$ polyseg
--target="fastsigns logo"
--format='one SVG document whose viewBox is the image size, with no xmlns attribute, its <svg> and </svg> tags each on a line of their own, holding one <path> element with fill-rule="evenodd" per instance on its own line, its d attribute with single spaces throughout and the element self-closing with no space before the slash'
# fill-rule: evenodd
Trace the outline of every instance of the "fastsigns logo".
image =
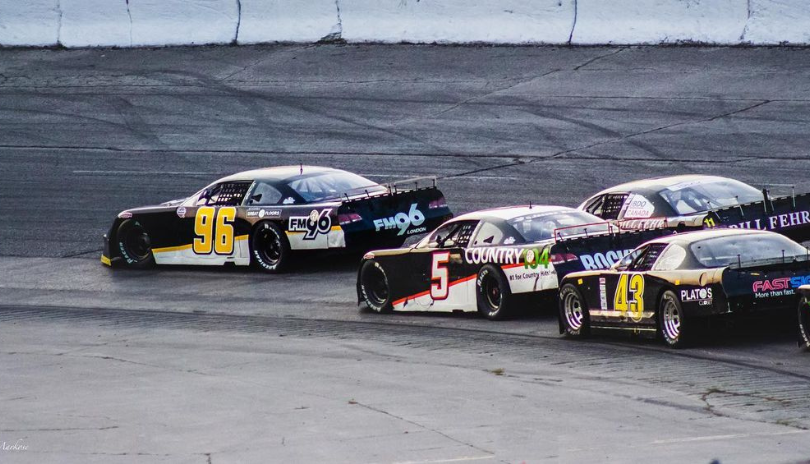
<svg viewBox="0 0 810 464">
<path fill-rule="evenodd" d="M 425 216 L 417 207 L 417 203 L 411 204 L 408 214 L 401 212 L 393 216 L 374 220 L 375 230 L 377 231 L 399 228 L 398 236 L 404 235 L 411 226 L 418 227 L 425 221 Z M 415 231 L 410 232 L 415 233 Z"/>
<path fill-rule="evenodd" d="M 308 217 L 297 216 L 289 218 L 289 223 L 288 230 L 292 232 L 305 232 L 304 240 L 314 240 L 318 234 L 327 234 L 331 229 L 332 221 L 329 215 L 332 209 L 325 209 L 321 211 L 313 210 Z"/>
</svg>

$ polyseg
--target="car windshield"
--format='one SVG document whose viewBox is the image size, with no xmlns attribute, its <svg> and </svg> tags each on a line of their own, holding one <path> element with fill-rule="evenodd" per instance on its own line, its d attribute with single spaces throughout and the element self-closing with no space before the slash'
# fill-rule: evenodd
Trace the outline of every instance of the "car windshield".
<svg viewBox="0 0 810 464">
<path fill-rule="evenodd" d="M 783 236 L 775 234 L 752 234 L 750 235 L 735 235 L 705 239 L 691 244 L 690 248 L 696 259 L 705 267 L 722 267 L 738 263 L 786 257 L 804 256 L 808 253 L 804 247 Z"/>
<path fill-rule="evenodd" d="M 727 207 L 762 200 L 762 193 L 753 187 L 738 181 L 730 179 L 719 179 L 710 181 L 698 180 L 685 182 L 673 185 L 658 193 L 679 215 L 686 215 L 703 212 L 713 209 Z"/>
<path fill-rule="evenodd" d="M 536 242 L 554 238 L 555 229 L 559 237 L 606 232 L 609 226 L 606 221 L 586 212 L 573 210 L 565 210 L 524 215 L 507 221 L 516 230 L 520 233 L 526 242 Z"/>
<path fill-rule="evenodd" d="M 297 176 L 286 184 L 295 191 L 307 202 L 316 202 L 340 197 L 344 195 L 355 195 L 367 192 L 372 193 L 384 192 L 385 188 L 374 182 L 353 173 L 337 171 L 309 175 Z"/>
</svg>

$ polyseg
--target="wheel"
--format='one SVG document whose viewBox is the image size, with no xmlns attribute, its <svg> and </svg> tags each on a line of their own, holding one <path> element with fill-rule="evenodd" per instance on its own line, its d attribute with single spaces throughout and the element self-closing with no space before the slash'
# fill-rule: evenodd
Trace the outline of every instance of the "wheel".
<svg viewBox="0 0 810 464">
<path fill-rule="evenodd" d="M 266 272 L 271 273 L 279 273 L 284 271 L 289 265 L 291 250 L 289 242 L 286 236 L 278 225 L 268 221 L 260 222 L 254 229 L 250 241 L 251 261 L 253 265 Z"/>
<path fill-rule="evenodd" d="M 145 228 L 135 219 L 127 219 L 120 224 L 116 233 L 116 242 L 118 251 L 125 265 L 132 268 L 143 268 L 148 267 L 154 264 L 154 257 L 151 248 L 151 240 Z"/>
<path fill-rule="evenodd" d="M 489 264 L 482 267 L 479 272 L 476 282 L 477 304 L 478 311 L 486 318 L 492 320 L 500 320 L 509 316 L 513 297 L 508 282 L 502 272 L 494 265 Z"/>
<path fill-rule="evenodd" d="M 565 335 L 569 337 L 580 338 L 587 336 L 590 332 L 590 324 L 587 306 L 583 297 L 577 288 L 572 284 L 568 283 L 563 286 L 559 294 L 559 305 L 561 326 Z"/>
<path fill-rule="evenodd" d="M 678 348 L 686 346 L 689 340 L 688 337 L 689 333 L 684 331 L 686 319 L 679 300 L 673 291 L 668 290 L 664 292 L 660 300 L 659 305 L 658 321 L 660 334 L 667 345 L 674 348 Z"/>
<path fill-rule="evenodd" d="M 360 286 L 360 290 L 368 307 L 375 312 L 380 313 L 386 313 L 392 311 L 391 297 L 388 280 L 386 273 L 382 266 L 377 261 L 369 260 L 363 263 L 361 267 L 359 280 Z"/>
<path fill-rule="evenodd" d="M 798 324 L 800 339 L 800 344 L 803 344 L 805 348 L 810 349 L 810 302 L 807 297 L 802 297 L 799 303 L 798 310 Z"/>
</svg>

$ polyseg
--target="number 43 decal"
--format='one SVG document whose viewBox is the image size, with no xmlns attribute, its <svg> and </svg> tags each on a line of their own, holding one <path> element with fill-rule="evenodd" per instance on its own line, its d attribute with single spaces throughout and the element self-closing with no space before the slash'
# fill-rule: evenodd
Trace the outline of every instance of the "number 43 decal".
<svg viewBox="0 0 810 464">
<path fill-rule="evenodd" d="M 197 211 L 195 218 L 195 223 L 194 232 L 196 236 L 193 242 L 193 250 L 195 254 L 209 254 L 213 251 L 219 255 L 229 255 L 233 253 L 234 247 L 234 232 L 233 223 L 236 217 L 236 207 L 221 207 L 218 211 L 213 207 L 200 207 Z"/>
<path fill-rule="evenodd" d="M 644 280 L 642 274 L 621 274 L 618 282 L 614 299 L 614 309 L 622 312 L 623 317 L 627 311 L 630 311 L 630 317 L 637 322 L 641 320 L 644 309 L 643 293 L 644 295 Z"/>
</svg>

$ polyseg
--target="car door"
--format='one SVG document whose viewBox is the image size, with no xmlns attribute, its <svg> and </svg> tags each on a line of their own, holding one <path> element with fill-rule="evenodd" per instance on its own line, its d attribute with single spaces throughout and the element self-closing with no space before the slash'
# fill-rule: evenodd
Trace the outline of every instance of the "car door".
<svg viewBox="0 0 810 464">
<path fill-rule="evenodd" d="M 601 275 L 598 282 L 600 299 L 599 303 L 600 309 L 606 305 L 608 309 L 602 311 L 601 320 L 611 325 L 616 325 L 626 328 L 644 328 L 654 323 L 656 293 L 652 287 L 656 287 L 648 274 L 667 245 L 662 243 L 655 243 L 640 247 L 627 257 L 615 268 Z"/>
<path fill-rule="evenodd" d="M 247 247 L 238 242 L 246 242 L 248 237 L 242 227 L 237 227 L 238 210 L 252 182 L 225 182 L 213 185 L 203 190 L 182 212 L 178 211 L 179 220 L 177 233 L 190 252 L 182 254 L 192 264 L 219 264 L 238 258 L 248 258 L 245 255 Z"/>
<path fill-rule="evenodd" d="M 471 280 L 473 285 L 475 276 L 470 277 L 465 271 L 468 267 L 464 263 L 463 251 L 469 243 L 473 232 L 479 221 L 475 220 L 453 221 L 442 226 L 432 233 L 423 241 L 422 245 L 413 249 L 411 253 L 415 254 L 413 262 L 419 263 L 417 268 L 413 270 L 422 283 L 422 288 L 427 288 L 424 292 L 424 298 L 417 298 L 415 302 L 433 311 L 469 310 L 470 300 L 467 287 Z"/>
</svg>

